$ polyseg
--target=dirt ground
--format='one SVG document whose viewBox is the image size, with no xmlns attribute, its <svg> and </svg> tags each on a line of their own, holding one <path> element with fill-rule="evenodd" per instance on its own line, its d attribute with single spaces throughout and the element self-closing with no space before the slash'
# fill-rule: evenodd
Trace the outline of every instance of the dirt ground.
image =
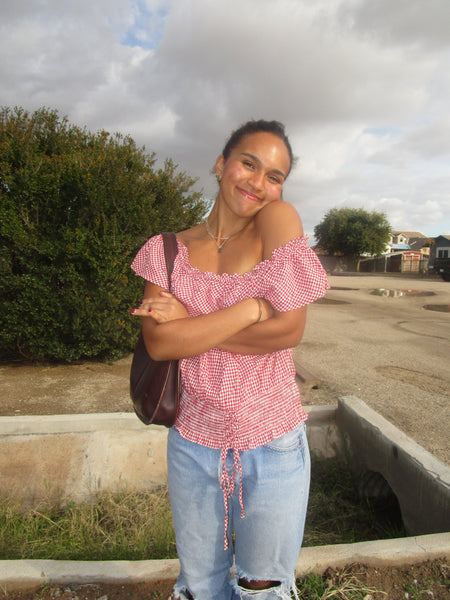
<svg viewBox="0 0 450 600">
<path fill-rule="evenodd" d="M 341 590 L 341 594 L 323 596 L 327 598 L 378 600 L 417 600 L 421 599 L 450 600 L 450 566 L 445 561 L 437 560 L 407 567 L 377 568 L 369 568 L 362 565 L 352 565 L 345 569 L 328 569 L 324 576 L 325 590 L 329 582 Z M 0 590 L 0 599 L 15 600 L 82 600 L 137 600 L 168 599 L 174 581 L 163 580 L 149 583 L 102 585 L 94 584 L 55 586 L 46 586 L 35 592 L 11 593 L 5 596 Z M 305 589 L 299 596 L 306 599 L 311 597 Z M 355 590 L 361 588 L 360 594 L 356 595 Z M 299 583 L 300 591 L 303 586 Z"/>
<path fill-rule="evenodd" d="M 295 351 L 296 359 L 313 377 L 300 384 L 304 404 L 335 404 L 340 396 L 357 396 L 441 460 L 450 464 L 450 450 L 448 430 L 450 398 L 450 284 L 437 279 L 362 275 L 331 275 L 331 288 L 324 301 L 315 303 L 308 311 L 308 322 L 302 343 Z M 68 366 L 0 364 L 0 416 L 8 416 L 132 411 L 128 393 L 128 378 L 131 356 L 112 364 L 88 363 Z M 374 569 L 357 565 L 346 575 L 349 582 L 356 580 L 381 591 L 366 598 L 387 598 L 391 600 L 421 598 L 449 599 L 449 564 L 442 560 L 411 567 Z M 50 587 L 36 595 L 2 596 L 16 600 L 47 600 L 51 598 L 89 600 L 135 600 L 143 598 L 168 598 L 170 586 L 167 581 L 148 585 L 64 587 L 60 589 Z M 343 572 L 330 570 L 327 576 L 338 581 Z"/>
</svg>

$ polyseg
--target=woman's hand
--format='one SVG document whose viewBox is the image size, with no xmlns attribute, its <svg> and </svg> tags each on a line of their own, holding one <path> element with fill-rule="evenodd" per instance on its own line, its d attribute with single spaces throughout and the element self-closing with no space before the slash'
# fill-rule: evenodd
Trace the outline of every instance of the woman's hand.
<svg viewBox="0 0 450 600">
<path fill-rule="evenodd" d="M 183 304 L 177 300 L 174 295 L 166 291 L 160 291 L 158 296 L 144 298 L 138 309 L 131 309 L 131 314 L 143 317 L 150 317 L 158 324 L 189 317 L 189 314 Z"/>
</svg>

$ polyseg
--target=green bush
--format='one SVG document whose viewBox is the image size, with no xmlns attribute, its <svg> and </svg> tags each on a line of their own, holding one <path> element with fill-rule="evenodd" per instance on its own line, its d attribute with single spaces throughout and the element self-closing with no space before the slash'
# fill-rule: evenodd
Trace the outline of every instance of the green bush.
<svg viewBox="0 0 450 600">
<path fill-rule="evenodd" d="M 64 362 L 86 359 L 115 359 L 132 350 L 137 336 L 138 322 L 129 316 L 129 310 L 142 296 L 143 282 L 130 271 L 130 264 L 139 247 L 152 235 L 164 230 L 179 231 L 202 220 L 207 207 L 199 192 L 190 191 L 195 182 L 167 159 L 163 168 L 155 169 L 156 157 L 137 147 L 131 138 L 103 131 L 92 133 L 70 124 L 55 111 L 42 108 L 31 115 L 22 109 L 1 108 L 0 113 L 0 300 L 2 308 L 0 315 L 0 359 L 54 360 Z"/>
</svg>

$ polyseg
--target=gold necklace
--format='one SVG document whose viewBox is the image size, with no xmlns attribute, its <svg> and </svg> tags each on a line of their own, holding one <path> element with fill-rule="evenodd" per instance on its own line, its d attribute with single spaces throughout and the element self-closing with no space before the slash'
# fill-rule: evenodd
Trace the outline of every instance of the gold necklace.
<svg viewBox="0 0 450 600">
<path fill-rule="evenodd" d="M 218 249 L 218 253 L 221 253 L 222 249 L 222 248 L 227 241 L 231 238 L 237 235 L 243 231 L 247 225 L 245 225 L 242 229 L 237 232 L 226 237 L 214 236 L 210 229 L 209 224 L 207 219 L 205 219 L 205 223 L 207 232 L 208 234 L 215 243 Z M 218 240 L 218 239 L 222 239 L 222 241 L 219 245 Z"/>
</svg>

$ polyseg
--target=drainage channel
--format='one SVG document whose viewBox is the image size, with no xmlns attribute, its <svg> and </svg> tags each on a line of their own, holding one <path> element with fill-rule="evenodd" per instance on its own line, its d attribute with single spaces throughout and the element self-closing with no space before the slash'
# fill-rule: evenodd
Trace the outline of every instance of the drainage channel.
<svg viewBox="0 0 450 600">
<path fill-rule="evenodd" d="M 350 462 L 362 470 L 378 473 L 386 480 L 398 499 L 404 524 L 409 534 L 407 538 L 303 548 L 297 566 L 297 576 L 313 573 L 321 574 L 329 567 L 341 567 L 354 562 L 370 565 L 389 565 L 412 564 L 438 558 L 450 559 L 450 469 L 356 397 L 339 398 L 337 406 L 308 407 L 309 417 L 308 423 L 310 446 L 318 456 L 327 457 L 337 456 L 341 452 L 350 457 Z M 90 415 L 88 420 L 72 415 L 49 418 L 31 419 L 16 417 L 0 419 L 0 437 L 4 440 L 23 436 L 33 442 L 50 427 L 55 435 L 60 430 L 71 435 L 80 430 L 86 436 L 79 449 L 103 450 L 97 456 L 98 464 L 93 460 L 95 452 L 89 457 L 88 470 L 91 477 L 96 478 L 98 472 L 106 480 L 113 481 L 112 474 L 105 471 L 105 465 L 123 464 L 123 456 L 110 454 L 118 451 L 118 444 L 128 448 L 130 438 L 142 445 L 138 452 L 143 458 L 146 473 L 165 443 L 165 432 L 140 426 L 132 414 L 116 415 Z M 17 561 L 0 561 L 0 589 L 11 590 L 38 587 L 47 583 L 125 583 L 176 578 L 178 571 L 178 560 L 139 561 L 63 561 L 21 560 Z M 78 459 L 79 473 L 85 469 Z M 150 435 L 153 451 L 148 453 Z M 103 452 L 106 448 L 111 453 L 106 457 Z M 14 456 L 9 452 L 10 462 Z M 109 436 L 105 445 L 105 435 Z"/>
</svg>

